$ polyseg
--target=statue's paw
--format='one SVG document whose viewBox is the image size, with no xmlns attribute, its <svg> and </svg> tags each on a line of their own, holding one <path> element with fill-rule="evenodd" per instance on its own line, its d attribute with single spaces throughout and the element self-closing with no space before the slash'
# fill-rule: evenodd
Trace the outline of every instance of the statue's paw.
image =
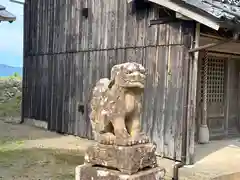
<svg viewBox="0 0 240 180">
<path fill-rule="evenodd" d="M 136 139 L 131 137 L 131 138 L 128 139 L 126 143 L 126 145 L 130 146 L 138 144 L 138 143 Z"/>
<path fill-rule="evenodd" d="M 143 139 L 141 140 L 142 142 L 143 143 L 149 143 L 150 141 L 149 137 L 143 133 L 144 134 L 139 135 L 142 137 L 140 139 Z"/>
<path fill-rule="evenodd" d="M 131 137 L 127 138 L 124 139 L 120 138 L 118 139 L 117 137 L 116 144 L 116 145 L 123 146 L 131 146 L 137 144 L 137 141 Z"/>
<path fill-rule="evenodd" d="M 115 144 L 116 140 L 116 138 L 114 134 L 110 133 L 103 133 L 105 134 L 101 134 L 99 139 L 99 143 L 108 145 L 112 145 Z"/>
<path fill-rule="evenodd" d="M 149 140 L 148 136 L 147 136 L 143 133 L 139 133 L 141 134 L 136 134 L 136 135 L 132 137 L 134 143 L 137 144 L 144 144 L 149 142 Z"/>
</svg>

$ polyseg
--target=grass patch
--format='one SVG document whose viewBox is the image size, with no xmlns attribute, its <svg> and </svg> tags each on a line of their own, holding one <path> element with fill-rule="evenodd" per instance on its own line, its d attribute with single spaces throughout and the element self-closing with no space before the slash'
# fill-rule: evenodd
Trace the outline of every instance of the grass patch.
<svg viewBox="0 0 240 180">
<path fill-rule="evenodd" d="M 84 159 L 84 153 L 74 150 L 63 150 L 45 149 L 41 149 L 35 148 L 33 149 L 27 149 L 2 151 L 0 150 L 0 178 L 6 179 L 10 179 L 13 177 L 16 179 L 25 179 L 23 178 L 30 179 L 37 179 L 70 180 L 74 180 L 75 167 L 83 163 Z"/>
<path fill-rule="evenodd" d="M 0 117 L 10 117 L 8 116 L 15 117 L 19 117 L 21 113 L 21 109 L 20 105 L 19 98 L 17 95 L 16 97 L 14 97 L 8 101 L 3 103 L 0 103 Z"/>
</svg>

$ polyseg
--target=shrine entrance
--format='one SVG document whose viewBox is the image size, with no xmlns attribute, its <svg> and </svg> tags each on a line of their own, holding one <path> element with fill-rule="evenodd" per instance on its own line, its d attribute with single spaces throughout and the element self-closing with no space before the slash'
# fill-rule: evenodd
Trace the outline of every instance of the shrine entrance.
<svg viewBox="0 0 240 180">
<path fill-rule="evenodd" d="M 197 110 L 198 114 L 197 123 L 197 130 L 201 123 L 203 123 L 204 115 L 206 118 L 206 122 L 209 129 L 210 135 L 210 140 L 217 139 L 221 139 L 226 137 L 239 136 L 240 100 L 240 55 L 239 57 L 227 54 L 215 52 L 201 51 L 199 58 L 199 65 L 198 88 L 198 103 Z"/>
</svg>

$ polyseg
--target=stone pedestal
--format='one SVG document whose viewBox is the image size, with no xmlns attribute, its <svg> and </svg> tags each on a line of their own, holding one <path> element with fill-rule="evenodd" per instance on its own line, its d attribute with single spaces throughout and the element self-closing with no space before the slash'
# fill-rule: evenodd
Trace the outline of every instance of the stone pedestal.
<svg viewBox="0 0 240 180">
<path fill-rule="evenodd" d="M 138 180 L 161 180 L 165 174 L 165 170 L 157 166 L 156 155 L 155 156 L 156 146 L 150 142 L 146 144 L 142 144 L 130 146 L 117 146 L 109 145 L 97 144 L 88 148 L 85 155 L 85 164 L 80 166 L 76 167 L 76 180 Z"/>
<path fill-rule="evenodd" d="M 75 175 L 76 175 L 75 180 L 161 180 L 164 176 L 165 173 L 164 170 L 158 167 L 140 171 L 136 173 L 131 175 L 125 174 L 115 170 L 111 170 L 106 168 L 100 167 L 95 167 L 91 165 L 83 165 L 76 167 L 75 172 L 76 170 Z"/>
<path fill-rule="evenodd" d="M 142 169 L 149 167 L 153 168 L 157 165 L 155 153 L 157 147 L 153 144 L 149 143 L 147 144 L 142 144 L 131 146 L 116 146 L 108 145 L 96 144 L 96 145 L 89 148 L 88 149 L 85 155 L 85 163 L 87 163 L 115 169 L 116 169 L 123 173 L 129 174 L 133 174 L 137 172 Z"/>
</svg>

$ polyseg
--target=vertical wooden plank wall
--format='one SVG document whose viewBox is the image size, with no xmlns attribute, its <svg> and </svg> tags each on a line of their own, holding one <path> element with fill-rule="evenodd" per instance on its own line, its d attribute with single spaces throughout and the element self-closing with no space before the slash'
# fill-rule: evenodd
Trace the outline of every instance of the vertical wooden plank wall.
<svg viewBox="0 0 240 180">
<path fill-rule="evenodd" d="M 182 152 L 182 141 L 184 116 L 187 92 L 187 80 L 188 70 L 185 58 L 186 49 L 183 38 L 184 26 L 183 22 L 159 25 L 148 26 L 149 20 L 158 18 L 159 8 L 154 8 L 140 15 L 132 14 L 131 7 L 125 0 L 33 0 L 27 0 L 25 15 L 25 34 L 24 80 L 25 84 L 24 93 L 24 118 L 31 118 L 48 122 L 49 129 L 59 132 L 76 135 L 92 139 L 91 127 L 87 111 L 88 98 L 90 89 L 95 85 L 96 81 L 103 77 L 109 77 L 111 67 L 116 64 L 131 61 L 143 64 L 148 70 L 148 75 L 144 97 L 144 112 L 142 116 L 142 122 L 143 128 L 158 145 L 158 154 L 174 159 L 181 160 Z M 82 16 L 82 8 L 88 8 L 88 17 Z M 82 104 L 85 108 L 84 114 L 78 110 Z"/>
</svg>

